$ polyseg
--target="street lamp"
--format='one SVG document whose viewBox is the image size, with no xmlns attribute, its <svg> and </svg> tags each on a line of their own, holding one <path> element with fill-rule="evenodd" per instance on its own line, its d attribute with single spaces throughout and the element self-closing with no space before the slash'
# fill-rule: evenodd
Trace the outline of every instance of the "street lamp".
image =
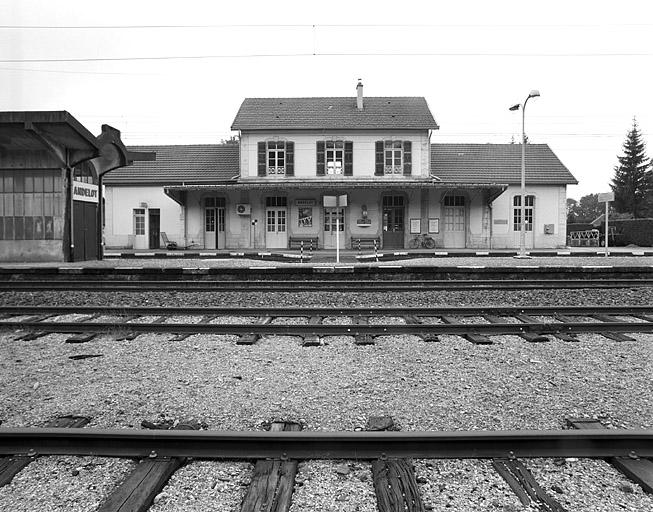
<svg viewBox="0 0 653 512">
<path fill-rule="evenodd" d="M 510 111 L 517 111 L 521 106 L 522 112 L 522 127 L 521 170 L 521 216 L 520 239 L 520 246 L 518 258 L 527 258 L 525 250 L 525 230 L 526 226 L 525 213 L 525 150 L 526 143 L 525 128 L 525 111 L 527 102 L 531 98 L 540 96 L 539 90 L 532 90 L 527 97 L 523 104 L 516 104 L 509 108 Z"/>
</svg>

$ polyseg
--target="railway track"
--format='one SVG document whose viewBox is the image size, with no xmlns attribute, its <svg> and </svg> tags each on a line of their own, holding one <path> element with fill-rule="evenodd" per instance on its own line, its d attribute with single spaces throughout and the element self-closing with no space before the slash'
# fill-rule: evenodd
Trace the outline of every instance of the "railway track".
<svg viewBox="0 0 653 512">
<path fill-rule="evenodd" d="M 438 291 L 494 289 L 511 290 L 534 289 L 580 289 L 593 288 L 604 289 L 646 287 L 653 286 L 653 279 L 614 279 L 608 280 L 568 279 L 560 280 L 550 279 L 505 281 L 497 280 L 428 280 L 415 281 L 409 280 L 354 282 L 347 280 L 324 280 L 304 281 L 286 280 L 264 281 L 177 281 L 151 280 L 127 281 L 108 281 L 84 279 L 77 279 L 70 281 L 58 281 L 40 280 L 0 282 L 0 291 L 13 291 L 26 290 L 33 291 L 56 290 L 99 291 L 107 292 L 178 291 L 211 292 L 222 291 L 309 292 L 314 291 L 363 292 L 406 291 Z"/>
<path fill-rule="evenodd" d="M 544 335 L 553 335 L 565 341 L 573 341 L 576 333 L 598 333 L 621 342 L 630 339 L 625 333 L 653 333 L 653 306 L 625 306 L 554 307 L 548 306 L 516 307 L 380 308 L 259 308 L 235 307 L 127 307 L 103 306 L 65 307 L 55 306 L 0 306 L 0 327 L 17 331 L 29 331 L 20 337 L 32 339 L 51 333 L 79 333 L 86 342 L 96 334 L 128 331 L 132 338 L 141 333 L 168 333 L 186 336 L 193 334 L 226 334 L 240 336 L 240 344 L 252 344 L 264 335 L 283 335 L 300 336 L 318 345 L 319 337 L 339 335 L 353 336 L 358 344 L 372 344 L 374 335 L 413 334 L 429 341 L 437 341 L 437 335 L 459 335 L 476 344 L 488 344 L 492 342 L 487 336 L 511 334 L 520 336 L 529 341 L 549 341 Z M 287 319 L 298 317 L 307 319 L 302 324 Z M 238 323 L 233 323 L 234 317 L 249 317 Z M 333 323 L 324 321 L 335 317 L 341 318 Z M 68 315 L 76 315 L 74 322 L 67 319 Z"/>
<path fill-rule="evenodd" d="M 561 512 L 567 510 L 538 483 L 528 468 L 528 460 L 536 458 L 560 458 L 577 457 L 603 459 L 647 492 L 653 492 L 653 430 L 607 430 L 597 420 L 569 419 L 568 424 L 573 430 L 543 431 L 400 432 L 376 431 L 355 432 L 301 432 L 298 424 L 287 422 L 273 423 L 270 432 L 225 432 L 186 430 L 105 430 L 85 428 L 63 428 L 61 417 L 55 428 L 0 429 L 0 479 L 0 486 L 9 483 L 17 473 L 38 457 L 59 455 L 115 457 L 141 459 L 134 469 L 105 499 L 99 510 L 103 512 L 147 509 L 173 473 L 192 458 L 217 461 L 234 459 L 255 462 L 254 474 L 241 505 L 241 512 L 288 510 L 292 501 L 298 462 L 314 459 L 367 461 L 371 466 L 378 510 L 382 512 L 408 511 L 415 512 L 427 510 L 421 497 L 419 483 L 427 483 L 424 478 L 417 480 L 411 459 L 487 459 L 524 505 L 533 505 L 542 511 Z M 67 427 L 82 427 L 89 418 L 69 417 Z M 393 425 L 384 418 L 370 418 L 368 425 Z"/>
</svg>

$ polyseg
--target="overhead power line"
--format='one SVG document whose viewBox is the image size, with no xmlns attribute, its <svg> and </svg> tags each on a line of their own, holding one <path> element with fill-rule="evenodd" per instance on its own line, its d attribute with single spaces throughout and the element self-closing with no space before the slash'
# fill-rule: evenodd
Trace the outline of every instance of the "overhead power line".
<svg viewBox="0 0 653 512">
<path fill-rule="evenodd" d="M 200 55 L 179 55 L 116 57 L 66 58 L 0 59 L 0 63 L 54 63 L 95 62 L 146 61 L 191 60 L 234 58 L 273 58 L 296 57 L 417 57 L 425 56 L 440 57 L 522 57 L 526 58 L 539 57 L 569 58 L 580 57 L 647 57 L 653 55 L 652 52 L 573 52 L 552 53 L 526 52 L 522 53 L 512 52 L 468 52 L 461 52 L 339 52 L 333 53 L 311 52 L 264 54 L 222 54 Z"/>
<path fill-rule="evenodd" d="M 362 28 L 366 29 L 411 28 L 435 28 L 439 29 L 448 28 L 470 28 L 477 29 L 481 28 L 502 30 L 509 29 L 556 29 L 609 28 L 638 28 L 647 29 L 653 26 L 649 23 L 592 23 L 570 24 L 436 24 L 309 24 L 302 24 L 177 24 L 143 25 L 138 24 L 128 25 L 0 25 L 0 29 L 50 30 L 99 29 L 187 29 L 210 28 L 291 28 Z"/>
</svg>

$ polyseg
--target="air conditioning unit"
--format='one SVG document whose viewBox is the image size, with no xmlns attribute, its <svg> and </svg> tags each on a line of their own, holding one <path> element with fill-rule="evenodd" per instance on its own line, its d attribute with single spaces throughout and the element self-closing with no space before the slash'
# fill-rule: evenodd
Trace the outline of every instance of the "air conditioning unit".
<svg viewBox="0 0 653 512">
<path fill-rule="evenodd" d="M 236 211 L 238 215 L 250 215 L 251 213 L 251 205 L 249 204 L 237 204 L 236 207 Z"/>
</svg>

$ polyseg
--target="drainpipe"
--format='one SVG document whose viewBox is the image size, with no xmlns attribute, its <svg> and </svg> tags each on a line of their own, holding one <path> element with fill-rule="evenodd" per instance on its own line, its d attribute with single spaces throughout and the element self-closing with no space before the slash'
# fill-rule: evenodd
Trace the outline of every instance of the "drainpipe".
<svg viewBox="0 0 653 512">
<path fill-rule="evenodd" d="M 492 249 L 493 237 L 493 208 L 492 203 L 488 201 L 489 217 L 489 249 Z"/>
</svg>

